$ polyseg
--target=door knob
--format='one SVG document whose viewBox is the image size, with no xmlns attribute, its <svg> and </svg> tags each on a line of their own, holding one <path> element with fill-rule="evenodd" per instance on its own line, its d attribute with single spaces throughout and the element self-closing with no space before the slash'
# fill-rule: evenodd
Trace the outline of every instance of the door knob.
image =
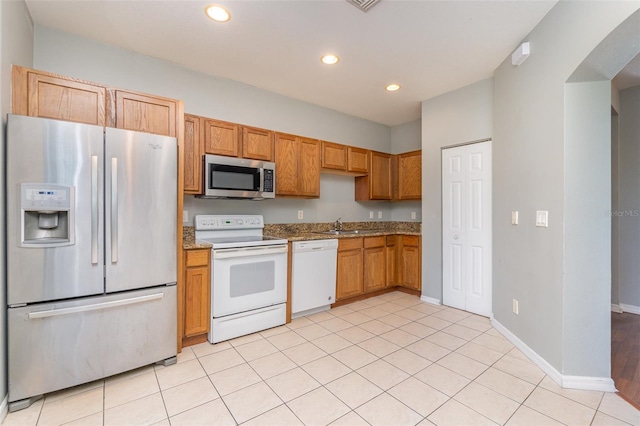
<svg viewBox="0 0 640 426">
<path fill-rule="evenodd" d="M 454 235 L 453 237 L 456 241 L 458 239 L 458 235 Z"/>
</svg>

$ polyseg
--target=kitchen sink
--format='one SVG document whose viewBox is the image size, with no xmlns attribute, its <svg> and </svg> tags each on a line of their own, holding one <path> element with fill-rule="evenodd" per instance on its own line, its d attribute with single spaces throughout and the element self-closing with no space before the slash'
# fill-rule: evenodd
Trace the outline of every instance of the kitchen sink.
<svg viewBox="0 0 640 426">
<path fill-rule="evenodd" d="M 381 231 L 376 230 L 341 230 L 343 231 L 337 230 L 330 230 L 326 231 L 322 231 L 314 232 L 318 234 L 331 235 L 344 235 L 365 234 L 369 234 L 379 232 Z"/>
</svg>

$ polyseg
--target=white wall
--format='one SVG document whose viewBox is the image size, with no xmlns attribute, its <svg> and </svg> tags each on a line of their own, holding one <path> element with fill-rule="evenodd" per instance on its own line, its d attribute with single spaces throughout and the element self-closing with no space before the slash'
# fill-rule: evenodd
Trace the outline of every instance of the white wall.
<svg viewBox="0 0 640 426">
<path fill-rule="evenodd" d="M 171 63 L 36 25 L 34 61 L 35 68 L 109 85 L 184 100 L 185 112 L 330 141 L 386 152 L 399 147 L 404 151 L 420 148 L 419 120 L 393 128 L 269 92 L 244 84 L 191 71 Z M 420 221 L 420 203 L 354 202 L 354 178 L 322 174 L 321 179 L 321 200 L 282 199 L 259 202 L 198 200 L 190 196 L 185 197 L 185 208 L 189 213 L 191 225 L 193 214 L 214 213 L 250 213 L 263 214 L 269 223 L 281 223 L 298 222 L 297 211 L 304 210 L 303 222 L 332 221 L 341 216 L 344 221 L 369 221 L 369 211 L 375 211 L 374 220 L 378 220 L 378 211 L 382 211 L 383 220 L 410 220 L 410 212 L 415 211 Z"/>
<path fill-rule="evenodd" d="M 610 377 L 610 350 L 611 332 L 610 324 L 611 288 L 611 219 L 608 214 L 611 204 L 611 86 L 609 79 L 597 82 L 570 83 L 565 86 L 564 201 L 564 232 L 563 349 L 563 374 L 568 375 L 599 377 Z"/>
<path fill-rule="evenodd" d="M 422 258 L 422 295 L 442 301 L 442 255 L 441 150 L 446 147 L 479 140 L 492 138 L 493 132 L 493 79 L 487 79 L 445 94 L 422 102 L 422 158 L 423 164 L 422 187 L 422 233 L 423 237 Z"/>
<path fill-rule="evenodd" d="M 0 115 L 2 125 L 0 131 L 0 218 L 2 241 L 6 241 L 4 193 L 5 183 L 5 174 L 4 165 L 6 117 L 10 111 L 11 99 L 11 65 L 32 66 L 33 48 L 33 27 L 30 16 L 23 1 L 0 1 Z M 3 243 L 0 247 L 0 402 L 0 422 L 6 413 L 7 380 L 6 361 L 7 357 L 6 334 L 6 267 L 5 263 L 6 255 Z"/>
<path fill-rule="evenodd" d="M 531 56 L 519 67 L 512 66 L 508 57 L 495 71 L 494 170 L 493 308 L 495 319 L 503 325 L 560 372 L 566 372 L 572 375 L 606 377 L 609 367 L 602 353 L 609 348 L 607 318 L 596 329 L 590 329 L 591 321 L 580 327 L 581 315 L 590 314 L 603 319 L 603 301 L 609 302 L 610 281 L 603 281 L 610 256 L 610 237 L 598 240 L 600 260 L 588 267 L 599 282 L 591 281 L 581 290 L 576 288 L 573 278 L 564 283 L 565 265 L 574 271 L 580 265 L 588 265 L 586 252 L 565 250 L 565 242 L 574 248 L 579 240 L 564 240 L 566 229 L 585 231 L 584 241 L 592 241 L 605 234 L 606 219 L 601 216 L 593 228 L 585 227 L 586 217 L 594 218 L 604 210 L 576 212 L 575 207 L 581 205 L 598 208 L 603 199 L 590 199 L 588 192 L 574 183 L 584 172 L 567 153 L 575 153 L 576 139 L 568 138 L 566 145 L 565 83 L 583 61 L 617 26 L 638 9 L 639 2 L 559 2 L 525 39 L 531 43 Z M 602 172 L 610 169 L 610 157 L 602 149 L 610 147 L 610 129 L 605 125 L 592 137 L 605 138 L 589 141 L 591 151 L 585 154 L 588 162 L 605 181 L 596 187 L 609 196 L 610 175 Z M 549 210 L 549 228 L 539 228 L 535 225 L 535 210 Z M 583 351 L 580 355 L 573 351 L 563 352 L 563 339 L 576 343 Z M 509 219 L 511 210 L 520 210 L 520 226 L 512 226 Z M 512 302 L 514 298 L 519 300 L 519 315 L 512 314 Z M 603 295 L 603 299 L 596 301 L 586 293 L 591 290 Z M 607 123 L 610 123 L 610 94 L 606 99 Z M 583 175 L 587 184 L 592 180 Z M 591 348 L 597 348 L 592 357 Z M 602 154 L 600 159 L 593 157 Z"/>
<path fill-rule="evenodd" d="M 640 122 L 640 86 L 631 88 L 620 91 L 619 132 L 619 186 L 617 215 L 619 231 L 619 246 L 618 251 L 619 259 L 619 304 L 634 306 L 640 310 L 640 255 Z"/>
</svg>

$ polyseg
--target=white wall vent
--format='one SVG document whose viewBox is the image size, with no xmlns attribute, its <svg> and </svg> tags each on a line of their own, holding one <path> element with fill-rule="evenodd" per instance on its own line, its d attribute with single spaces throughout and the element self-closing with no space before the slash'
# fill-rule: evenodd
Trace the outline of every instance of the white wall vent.
<svg viewBox="0 0 640 426">
<path fill-rule="evenodd" d="M 364 12 L 366 12 L 379 2 L 381 0 L 347 0 L 348 2 Z"/>
</svg>

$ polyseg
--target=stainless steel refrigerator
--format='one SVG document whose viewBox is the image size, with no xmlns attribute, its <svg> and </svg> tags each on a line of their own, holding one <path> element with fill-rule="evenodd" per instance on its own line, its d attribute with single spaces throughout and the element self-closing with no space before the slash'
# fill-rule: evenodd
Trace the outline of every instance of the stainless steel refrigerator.
<svg viewBox="0 0 640 426">
<path fill-rule="evenodd" d="M 43 394 L 105 377 L 156 362 L 175 363 L 177 332 L 176 272 L 177 176 L 177 143 L 175 138 L 48 119 L 8 115 L 6 156 L 8 352 L 9 411 L 27 407 Z"/>
</svg>

